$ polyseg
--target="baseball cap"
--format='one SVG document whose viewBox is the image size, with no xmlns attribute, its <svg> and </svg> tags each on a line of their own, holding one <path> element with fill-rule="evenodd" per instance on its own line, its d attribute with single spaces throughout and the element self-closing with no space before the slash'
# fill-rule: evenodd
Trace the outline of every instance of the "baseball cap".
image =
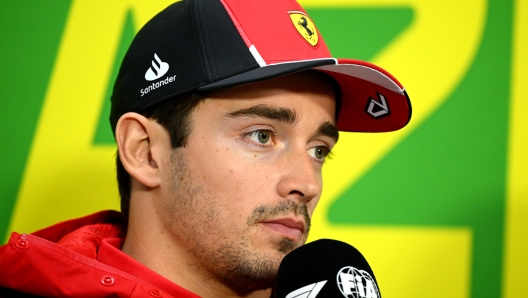
<svg viewBox="0 0 528 298">
<path fill-rule="evenodd" d="M 336 122 L 338 130 L 354 132 L 385 132 L 398 130 L 406 125 L 410 120 L 412 112 L 410 101 L 405 89 L 390 73 L 375 65 L 361 60 L 332 58 L 328 48 L 313 22 L 303 8 L 295 0 L 184 0 L 171 5 L 152 18 L 136 35 L 123 60 L 113 90 L 110 120 L 114 134 L 117 122 L 122 115 L 128 112 L 143 112 L 167 100 L 173 100 L 184 94 L 200 93 L 259 81 L 310 69 L 322 72 L 332 77 L 340 88 L 340 111 Z M 354 37 L 343 36 L 352 42 Z"/>
</svg>

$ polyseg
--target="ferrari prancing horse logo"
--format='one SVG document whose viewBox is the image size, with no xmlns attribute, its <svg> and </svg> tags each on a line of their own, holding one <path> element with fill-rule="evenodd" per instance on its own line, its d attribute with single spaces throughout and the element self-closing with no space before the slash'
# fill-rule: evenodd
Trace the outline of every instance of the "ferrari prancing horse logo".
<svg viewBox="0 0 528 298">
<path fill-rule="evenodd" d="M 303 38 L 312 46 L 316 46 L 318 43 L 318 34 L 316 30 L 315 26 L 311 19 L 304 13 L 299 11 L 290 11 L 290 18 L 294 26 Z"/>
</svg>

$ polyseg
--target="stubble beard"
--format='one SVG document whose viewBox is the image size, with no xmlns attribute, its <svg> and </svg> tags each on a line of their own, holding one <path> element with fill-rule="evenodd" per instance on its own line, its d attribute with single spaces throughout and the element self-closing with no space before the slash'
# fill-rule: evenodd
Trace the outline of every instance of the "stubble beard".
<svg viewBox="0 0 528 298">
<path fill-rule="evenodd" d="M 262 220 L 276 217 L 282 215 L 300 214 L 304 217 L 307 228 L 306 232 L 301 241 L 297 242 L 287 238 L 280 238 L 275 240 L 271 243 L 275 250 L 272 255 L 257 252 L 249 243 L 248 237 L 242 237 L 240 242 L 236 245 L 224 244 L 218 247 L 217 252 L 219 258 L 217 262 L 223 265 L 222 268 L 225 272 L 223 282 L 227 284 L 235 285 L 239 288 L 237 292 L 242 295 L 258 290 L 268 289 L 274 286 L 280 263 L 286 254 L 303 244 L 306 240 L 310 225 L 310 220 L 307 208 L 305 204 L 300 204 L 290 201 L 284 201 L 274 206 L 266 206 L 262 205 L 255 208 L 248 218 L 245 232 L 254 227 Z"/>
<path fill-rule="evenodd" d="M 203 187 L 194 181 L 191 170 L 185 162 L 185 156 L 178 152 L 182 149 L 175 149 L 171 158 L 173 166 L 173 178 L 171 188 L 171 199 L 166 209 L 171 219 L 168 225 L 178 224 L 185 229 L 186 235 L 178 235 L 185 238 L 186 242 L 195 245 L 188 250 L 200 261 L 203 269 L 208 270 L 210 277 L 203 281 L 208 282 L 212 279 L 225 285 L 233 291 L 242 296 L 255 291 L 273 288 L 280 263 L 285 255 L 304 243 L 308 234 L 310 223 L 307 206 L 291 200 L 284 201 L 274 206 L 257 206 L 249 216 L 244 228 L 232 226 L 226 227 L 222 222 L 226 220 L 223 215 L 213 194 L 207 194 Z M 249 239 L 250 231 L 255 229 L 259 221 L 268 218 L 293 214 L 303 216 L 307 227 L 303 240 L 298 242 L 285 238 L 275 239 L 272 244 L 276 251 L 272 253 L 258 252 Z M 229 239 L 227 235 L 234 233 L 240 235 L 239 241 L 229 242 L 222 240 Z M 214 245 L 207 244 L 204 240 L 208 237 L 215 237 Z M 214 235 L 209 231 L 215 231 Z"/>
</svg>

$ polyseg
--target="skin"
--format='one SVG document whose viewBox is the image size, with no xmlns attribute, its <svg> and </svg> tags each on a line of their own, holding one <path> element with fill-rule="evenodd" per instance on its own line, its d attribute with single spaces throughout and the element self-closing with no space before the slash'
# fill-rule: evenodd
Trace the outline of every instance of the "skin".
<svg viewBox="0 0 528 298">
<path fill-rule="evenodd" d="M 337 141 L 337 130 L 334 125 L 335 103 L 332 87 L 318 76 L 308 72 L 288 76 L 213 92 L 192 113 L 192 129 L 186 146 L 172 150 L 168 133 L 156 122 L 134 113 L 128 113 L 122 116 L 117 126 L 116 132 L 121 161 L 132 177 L 132 192 L 129 227 L 122 250 L 137 260 L 171 281 L 203 297 L 269 297 L 280 262 L 287 253 L 305 243 L 309 228 L 309 221 L 319 200 L 322 189 L 322 168 L 325 157 Z"/>
</svg>

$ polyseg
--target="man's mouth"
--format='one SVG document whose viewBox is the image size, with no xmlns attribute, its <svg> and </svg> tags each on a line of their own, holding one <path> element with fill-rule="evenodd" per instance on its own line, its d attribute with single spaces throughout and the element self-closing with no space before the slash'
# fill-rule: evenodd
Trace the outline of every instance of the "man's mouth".
<svg viewBox="0 0 528 298">
<path fill-rule="evenodd" d="M 278 233 L 279 233 L 292 240 L 298 240 L 302 239 L 303 235 L 305 234 L 306 228 L 306 224 L 303 219 L 285 218 L 281 218 L 277 219 L 273 219 L 265 220 L 260 223 L 266 227 Z"/>
</svg>

